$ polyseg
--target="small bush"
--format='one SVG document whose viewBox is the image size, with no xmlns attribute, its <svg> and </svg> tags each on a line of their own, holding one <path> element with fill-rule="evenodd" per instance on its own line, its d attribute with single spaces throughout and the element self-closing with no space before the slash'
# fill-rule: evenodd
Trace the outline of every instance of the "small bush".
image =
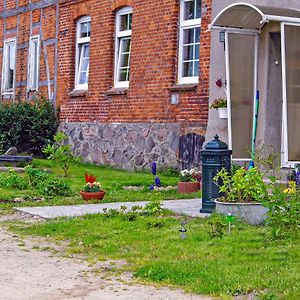
<svg viewBox="0 0 300 300">
<path fill-rule="evenodd" d="M 38 169 L 39 168 L 33 168 L 30 164 L 30 166 L 25 167 L 25 171 L 28 176 L 29 181 L 29 185 L 33 188 L 35 188 L 42 182 L 49 178 L 50 174 L 46 171 Z"/>
<path fill-rule="evenodd" d="M 49 196 L 70 196 L 72 193 L 70 188 L 70 184 L 63 178 L 56 177 L 51 175 L 49 175 L 49 177 L 39 184 L 38 183 L 37 188 L 42 195 Z"/>
<path fill-rule="evenodd" d="M 0 104 L 0 153 L 5 151 L 9 148 L 14 146 L 22 153 L 30 153 L 36 156 L 42 156 L 42 149 L 52 140 L 57 128 L 57 120 L 54 107 L 51 102 L 42 97 L 41 99 L 31 102 L 25 102 L 5 104 Z"/>
<path fill-rule="evenodd" d="M 23 190 L 27 188 L 28 186 L 24 178 L 20 176 L 17 172 L 12 169 L 7 173 L 1 174 L 0 175 L 0 187 L 5 188 L 11 188 Z"/>
</svg>

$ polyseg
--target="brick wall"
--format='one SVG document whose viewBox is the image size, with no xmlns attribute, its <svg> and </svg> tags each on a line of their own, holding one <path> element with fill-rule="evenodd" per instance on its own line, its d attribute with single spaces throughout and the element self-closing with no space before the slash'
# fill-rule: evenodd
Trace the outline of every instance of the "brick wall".
<svg viewBox="0 0 300 300">
<path fill-rule="evenodd" d="M 190 134 L 201 144 L 195 146 L 198 152 L 201 147 L 207 124 L 208 110 L 210 47 L 210 33 L 206 31 L 211 19 L 211 0 L 202 0 L 202 23 L 200 43 L 200 73 L 198 85 L 177 85 L 179 24 L 179 0 L 102 0 L 40 0 L 0 0 L 0 70 L 2 70 L 2 60 L 3 40 L 10 37 L 16 37 L 18 46 L 17 55 L 16 86 L 15 94 L 11 98 L 29 98 L 35 96 L 26 92 L 28 61 L 29 34 L 40 34 L 41 42 L 39 92 L 56 102 L 59 109 L 62 126 L 67 132 L 81 123 L 83 132 L 93 124 L 118 124 L 142 124 L 147 132 L 149 127 L 155 137 L 156 127 L 150 124 L 161 124 L 170 130 L 174 129 L 172 140 L 178 142 L 177 147 L 172 141 L 172 152 L 174 149 L 177 158 L 187 156 L 186 152 L 181 154 L 179 149 L 192 149 L 179 145 L 179 140 L 189 141 L 178 137 Z M 114 64 L 115 16 L 117 11 L 124 6 L 131 6 L 133 11 L 131 58 L 130 66 L 131 70 L 129 88 L 123 92 L 113 90 Z M 91 31 L 90 54 L 89 87 L 87 93 L 74 94 L 76 38 L 76 21 L 83 16 L 91 16 Z M 169 134 L 165 133 L 166 140 L 157 139 L 159 146 L 153 145 L 154 156 L 148 159 L 154 159 L 163 153 L 169 142 L 167 141 Z M 178 97 L 179 104 L 171 104 L 171 95 Z M 90 140 L 87 135 L 87 140 L 83 140 L 83 145 Z M 160 149 L 156 151 L 156 146 Z"/>
<path fill-rule="evenodd" d="M 74 1 L 71 5 L 69 1 L 60 6 L 59 70 L 58 81 L 58 102 L 61 107 L 61 120 L 72 122 L 90 122 L 95 121 L 107 123 L 176 122 L 186 125 L 182 128 L 193 127 L 203 135 L 207 124 L 210 51 L 210 33 L 206 32 L 211 16 L 211 5 L 210 0 L 203 0 L 202 28 L 200 58 L 200 80 L 198 86 L 189 90 L 176 86 L 177 76 L 177 67 L 179 20 L 179 0 L 161 0 L 124 1 Z M 113 86 L 114 50 L 115 12 L 122 6 L 131 4 L 133 11 L 131 62 L 131 75 L 129 89 L 123 94 L 113 94 L 109 91 Z M 91 16 L 92 24 L 90 59 L 90 68 L 89 89 L 87 94 L 83 96 L 70 96 L 69 94 L 74 88 L 75 60 L 75 35 L 76 19 L 85 15 Z M 179 93 L 179 105 L 171 105 L 170 100 L 172 93 Z"/>
<path fill-rule="evenodd" d="M 58 22 L 57 16 L 58 12 L 58 0 L 39 1 L 25 0 L 14 1 L 12 0 L 1 0 L 0 3 L 0 34 L 0 70 L 2 70 L 2 65 L 3 59 L 2 55 L 3 49 L 3 40 L 11 38 L 17 38 L 17 44 L 16 67 L 15 93 L 10 95 L 1 95 L 2 99 L 10 98 L 14 99 L 18 98 L 23 99 L 33 97 L 36 93 L 27 94 L 28 55 L 29 39 L 31 34 L 34 35 L 40 34 L 41 38 L 40 70 L 39 83 L 39 88 L 38 93 L 43 94 L 52 100 L 56 95 L 55 91 L 56 79 L 56 53 L 57 47 L 56 40 L 58 32 L 57 28 Z M 0 72 L 1 77 L 3 72 Z"/>
</svg>

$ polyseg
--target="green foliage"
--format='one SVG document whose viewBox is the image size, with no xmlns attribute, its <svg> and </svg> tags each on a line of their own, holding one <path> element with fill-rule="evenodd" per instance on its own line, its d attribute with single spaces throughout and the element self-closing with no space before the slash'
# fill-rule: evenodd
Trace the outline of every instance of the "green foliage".
<svg viewBox="0 0 300 300">
<path fill-rule="evenodd" d="M 36 156 L 42 156 L 42 150 L 50 140 L 51 142 L 57 128 L 57 121 L 54 107 L 51 102 L 43 98 L 40 99 L 32 102 L 25 102 L 5 104 L 0 104 L 0 152 L 4 152 L 9 148 L 14 146 L 22 153 L 30 153 Z"/>
<path fill-rule="evenodd" d="M 209 218 L 207 222 L 210 225 L 210 229 L 209 233 L 212 238 L 217 237 L 222 237 L 226 231 L 226 221 L 225 217 L 219 214 L 215 213 L 213 213 Z"/>
<path fill-rule="evenodd" d="M 32 188 L 37 188 L 37 187 L 40 183 L 45 181 L 50 176 L 49 172 L 37 168 L 33 168 L 32 164 L 24 168 L 25 171 L 28 176 L 29 184 Z"/>
<path fill-rule="evenodd" d="M 50 173 L 46 171 L 35 168 L 31 166 L 26 166 L 28 167 L 25 167 L 26 174 L 28 175 L 29 185 L 33 188 L 37 189 L 42 195 L 49 196 L 69 196 L 73 193 L 71 191 L 70 184 L 63 178 L 57 177 Z"/>
<path fill-rule="evenodd" d="M 162 201 L 160 200 L 155 199 L 151 199 L 146 205 L 144 209 L 144 212 L 149 215 L 158 215 L 162 214 L 163 211 L 162 206 Z"/>
<path fill-rule="evenodd" d="M 43 149 L 43 153 L 47 154 L 49 160 L 53 160 L 58 163 L 58 164 L 63 170 L 65 177 L 68 177 L 69 173 L 70 164 L 73 162 L 78 162 L 79 160 L 80 159 L 74 157 L 71 147 L 71 145 L 67 144 L 66 145 L 67 138 L 68 139 L 66 135 L 62 132 L 58 132 L 54 137 L 55 144 L 49 144 Z"/>
<path fill-rule="evenodd" d="M 264 200 L 268 199 L 268 193 L 267 188 L 263 181 L 263 175 L 257 168 L 253 168 L 249 170 L 245 170 L 244 168 L 238 168 L 232 175 L 224 168 L 215 176 L 214 181 L 220 186 L 220 192 L 224 194 L 224 201 L 233 203 L 238 202 L 243 203 L 260 202 Z"/>
<path fill-rule="evenodd" d="M 20 176 L 15 170 L 11 169 L 10 169 L 8 173 L 6 173 L 0 174 L 0 187 L 5 188 L 12 189 L 18 189 L 22 190 L 26 189 L 28 185 L 27 184 L 23 177 Z"/>
<path fill-rule="evenodd" d="M 275 177 L 272 176 L 270 177 L 271 183 L 269 186 L 269 199 L 263 201 L 262 203 L 269 209 L 268 214 L 267 223 L 271 229 L 271 238 L 277 238 L 284 237 L 290 235 L 292 235 L 300 229 L 300 191 L 296 190 L 292 193 L 286 193 L 286 189 L 283 189 L 277 182 Z"/>
<path fill-rule="evenodd" d="M 37 188 L 42 195 L 49 196 L 69 196 L 73 193 L 71 193 L 70 185 L 64 178 L 56 177 L 52 175 L 49 175 L 49 177 L 39 184 L 38 184 Z"/>
</svg>

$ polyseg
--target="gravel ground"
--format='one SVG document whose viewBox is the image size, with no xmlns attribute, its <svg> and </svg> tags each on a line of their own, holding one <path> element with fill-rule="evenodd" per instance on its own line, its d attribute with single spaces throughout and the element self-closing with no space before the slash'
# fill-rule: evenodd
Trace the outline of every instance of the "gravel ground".
<svg viewBox="0 0 300 300">
<path fill-rule="evenodd" d="M 154 299 L 195 300 L 212 299 L 198 295 L 187 294 L 178 289 L 162 288 L 158 289 L 154 287 L 146 285 L 134 284 L 131 274 L 123 274 L 118 277 L 108 270 L 116 266 L 116 262 L 111 263 L 107 262 L 100 263 L 96 266 L 89 266 L 85 260 L 78 258 L 66 258 L 61 256 L 62 251 L 56 252 L 48 250 L 54 247 L 49 242 L 42 240 L 28 239 L 24 240 L 2 229 L 0 225 L 0 299 L 5 300 L 9 299 L 14 300 L 41 299 L 45 300 L 50 299 L 98 299 L 104 300 L 125 299 L 135 300 Z M 10 217 L 1 216 L 0 221 L 19 219 L 22 215 L 17 215 Z M 26 218 L 23 214 L 21 220 L 25 221 Z"/>
</svg>

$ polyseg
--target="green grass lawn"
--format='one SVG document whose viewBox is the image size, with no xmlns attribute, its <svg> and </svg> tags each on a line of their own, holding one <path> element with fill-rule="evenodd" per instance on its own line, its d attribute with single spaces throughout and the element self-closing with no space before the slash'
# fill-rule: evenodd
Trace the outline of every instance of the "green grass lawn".
<svg viewBox="0 0 300 300">
<path fill-rule="evenodd" d="M 102 166 L 96 166 L 88 164 L 72 164 L 70 170 L 70 174 L 67 180 L 69 180 L 74 195 L 71 197 L 45 197 L 46 201 L 41 202 L 27 201 L 21 204 L 9 203 L 8 204 L 0 203 L 0 208 L 4 209 L 8 209 L 14 206 L 59 205 L 78 204 L 82 204 L 85 202 L 80 197 L 79 192 L 85 183 L 85 179 L 84 176 L 85 172 L 92 173 L 97 177 L 97 181 L 100 181 L 104 190 L 106 190 L 106 194 L 103 202 L 136 201 L 155 199 L 167 200 L 168 199 L 193 198 L 200 197 L 200 193 L 196 193 L 188 195 L 184 194 L 180 194 L 175 190 L 165 191 L 161 192 L 149 190 L 149 186 L 153 183 L 153 175 L 149 172 L 130 172 Z M 21 190 L 1 189 L 0 187 L 0 199 L 13 199 L 17 197 L 42 197 L 37 190 Z M 53 162 L 48 160 L 40 160 L 34 159 L 34 167 L 50 169 L 56 175 L 63 176 L 63 173 L 59 167 L 55 166 Z M 170 174 L 158 174 L 162 182 L 163 186 L 176 186 L 178 181 L 178 176 Z M 145 188 L 141 191 L 127 191 L 122 189 L 123 186 L 144 186 Z M 96 203 L 95 201 L 90 203 Z"/>
<path fill-rule="evenodd" d="M 190 219 L 187 227 L 188 231 L 186 240 L 180 240 L 179 231 L 181 218 L 169 215 L 163 217 L 143 216 L 138 216 L 135 221 L 124 220 L 123 216 L 109 217 L 102 215 L 92 215 L 81 218 L 62 219 L 34 225 L 16 224 L 10 228 L 22 234 L 36 235 L 56 239 L 69 241 L 68 254 L 80 253 L 87 256 L 90 261 L 113 259 L 125 259 L 129 264 L 123 268 L 133 271 L 135 276 L 146 282 L 177 286 L 192 292 L 211 295 L 222 296 L 227 299 L 235 295 L 257 293 L 260 299 L 300 299 L 300 243 L 299 234 L 284 240 L 270 241 L 267 233 L 268 227 L 252 227 L 239 223 L 235 224 L 231 235 L 226 234 L 220 238 L 213 238 L 208 234 L 210 227 L 207 220 L 197 219 Z"/>
</svg>

